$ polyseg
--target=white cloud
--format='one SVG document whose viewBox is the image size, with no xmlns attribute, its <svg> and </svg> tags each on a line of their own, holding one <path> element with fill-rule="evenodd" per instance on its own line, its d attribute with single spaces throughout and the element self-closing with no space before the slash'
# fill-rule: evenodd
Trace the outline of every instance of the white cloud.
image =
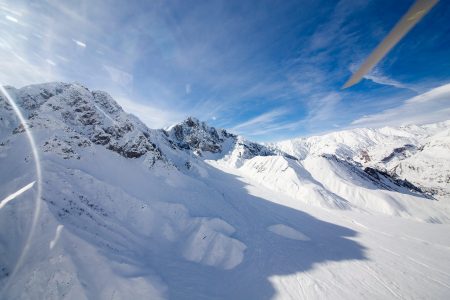
<svg viewBox="0 0 450 300">
<path fill-rule="evenodd" d="M 117 101 L 123 108 L 127 112 L 132 114 L 136 116 L 150 128 L 156 128 L 154 129 L 164 128 L 179 122 L 185 117 L 184 114 L 178 113 L 172 110 L 168 110 L 136 102 L 123 97 L 114 97 Z"/>
<path fill-rule="evenodd" d="M 267 126 L 267 125 L 272 123 L 278 118 L 283 115 L 287 113 L 287 109 L 276 109 L 262 114 L 247 121 L 237 125 L 231 129 L 240 132 L 253 129 L 253 128 L 258 127 L 259 130 L 261 126 Z"/>
<path fill-rule="evenodd" d="M 124 71 L 118 69 L 109 65 L 103 65 L 104 68 L 108 73 L 112 81 L 122 86 L 126 86 L 132 83 L 133 79 L 133 77 L 131 74 Z"/>
<path fill-rule="evenodd" d="M 402 83 L 382 74 L 379 70 L 375 70 L 365 75 L 363 78 L 373 81 L 373 82 L 378 84 L 390 86 L 403 89 L 407 89 L 413 91 L 417 93 L 418 91 L 414 88 L 408 85 Z"/>
<path fill-rule="evenodd" d="M 268 139 L 267 135 L 272 133 L 281 131 L 282 130 L 290 130 L 296 127 L 302 123 L 304 122 L 302 120 L 300 121 L 291 122 L 278 124 L 277 123 L 269 124 L 266 126 L 260 126 L 256 128 L 252 129 L 254 130 L 249 133 L 252 137 L 253 136 L 263 137 L 264 140 L 268 140 Z"/>
<path fill-rule="evenodd" d="M 56 57 L 60 60 L 64 62 L 70 62 L 68 61 L 70 60 L 65 57 L 60 55 L 56 55 Z"/>
<path fill-rule="evenodd" d="M 56 63 L 50 59 L 46 59 L 46 62 L 52 66 L 56 66 Z"/>
<path fill-rule="evenodd" d="M 9 15 L 8 14 L 5 18 L 10 21 L 16 23 L 20 22 L 18 20 L 18 19 Z"/>
<path fill-rule="evenodd" d="M 280 108 L 267 112 L 235 126 L 231 130 L 247 136 L 266 136 L 272 133 L 284 131 L 290 131 L 294 130 L 300 126 L 310 127 L 317 124 L 322 124 L 335 116 L 336 112 L 336 108 L 339 104 L 342 98 L 338 93 L 332 93 L 317 95 L 311 101 L 308 106 L 308 115 L 304 118 L 291 121 L 287 121 L 283 118 L 290 112 L 288 108 Z"/>
<path fill-rule="evenodd" d="M 72 39 L 73 42 L 76 43 L 77 46 L 84 48 L 86 48 L 86 43 L 83 42 L 75 39 Z"/>
<path fill-rule="evenodd" d="M 446 84 L 431 90 L 427 92 L 409 99 L 405 101 L 400 105 L 394 108 L 385 110 L 380 113 L 364 116 L 355 120 L 350 124 L 357 126 L 366 127 L 379 127 L 387 125 L 393 125 L 420 124 L 430 123 L 442 121 L 450 119 L 450 84 Z"/>
<path fill-rule="evenodd" d="M 8 72 L 0 72 L 0 85 L 11 85 L 18 88 L 27 85 L 58 80 L 61 77 L 49 61 L 43 60 L 39 65 L 37 62 L 31 63 L 21 55 L 15 54 L 12 56 L 0 50 L 0 69 L 4 70 L 8 70 Z M 7 59 L 3 58 L 7 57 Z"/>
<path fill-rule="evenodd" d="M 321 96 L 316 100 L 311 101 L 309 113 L 305 121 L 308 123 L 315 123 L 324 121 L 329 119 L 335 115 L 335 109 L 341 100 L 341 96 L 338 93 L 332 92 L 325 95 Z"/>
</svg>

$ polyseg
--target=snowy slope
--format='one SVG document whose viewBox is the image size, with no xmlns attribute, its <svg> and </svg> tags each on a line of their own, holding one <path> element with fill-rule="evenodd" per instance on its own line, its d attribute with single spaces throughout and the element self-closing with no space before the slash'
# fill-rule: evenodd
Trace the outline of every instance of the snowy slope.
<svg viewBox="0 0 450 300">
<path fill-rule="evenodd" d="M 427 222 L 450 223 L 450 207 L 447 201 L 437 201 L 430 198 L 408 182 L 397 178 L 393 178 L 388 174 L 359 167 L 330 155 L 321 156 L 308 156 L 303 160 L 294 160 L 279 156 L 257 157 L 247 160 L 239 169 L 242 175 L 255 181 L 260 185 L 307 204 L 332 209 L 350 209 L 372 214 L 384 214 L 414 219 Z M 219 161 L 213 165 L 227 165 L 227 162 Z"/>
<path fill-rule="evenodd" d="M 273 156 L 269 157 L 256 157 L 246 161 L 239 170 L 246 174 L 247 177 L 251 178 L 264 186 L 304 202 L 308 204 L 331 208 L 335 208 L 346 209 L 350 208 L 349 202 L 335 194 L 324 188 L 320 182 L 315 180 L 302 164 L 297 161 L 280 156 Z"/>
<path fill-rule="evenodd" d="M 42 172 L 42 194 L 41 211 L 31 239 L 27 242 L 36 206 L 34 201 L 39 184 L 29 143 L 23 128 L 4 97 L 0 102 L 0 299 L 276 299 L 447 298 L 450 293 L 450 256 L 449 215 L 445 201 L 436 201 L 399 178 L 378 171 L 379 164 L 358 164 L 356 145 L 350 144 L 343 155 L 322 152 L 312 153 L 311 148 L 266 147 L 249 141 L 191 118 L 166 130 L 149 129 L 135 117 L 126 113 L 105 92 L 91 91 L 77 84 L 53 83 L 9 90 L 26 117 L 40 151 Z M 406 136 L 408 143 L 417 145 L 417 135 L 429 135 L 435 143 L 425 144 L 433 153 L 448 146 L 444 123 L 416 130 L 415 137 Z M 423 154 L 421 161 L 431 164 L 447 159 L 444 153 L 434 161 Z M 405 144 L 392 137 L 392 148 Z M 393 152 L 389 148 L 379 161 Z"/>
<path fill-rule="evenodd" d="M 303 160 L 308 156 L 327 154 L 335 155 L 341 159 L 360 163 L 365 167 L 371 167 L 388 173 L 401 179 L 406 179 L 437 199 L 445 201 L 450 199 L 450 164 L 445 162 L 450 162 L 450 121 L 420 126 L 413 125 L 396 128 L 388 127 L 377 129 L 364 128 L 342 131 L 314 137 L 293 139 L 280 142 L 270 145 Z"/>
</svg>

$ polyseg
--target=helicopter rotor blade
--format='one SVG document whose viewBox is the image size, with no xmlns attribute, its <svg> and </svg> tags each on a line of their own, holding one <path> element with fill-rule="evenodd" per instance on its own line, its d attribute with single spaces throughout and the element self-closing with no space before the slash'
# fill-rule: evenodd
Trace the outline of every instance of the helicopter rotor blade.
<svg viewBox="0 0 450 300">
<path fill-rule="evenodd" d="M 368 57 L 360 67 L 343 86 L 342 89 L 350 87 L 356 84 L 393 48 L 416 24 L 437 4 L 439 0 L 416 0 L 416 1 L 390 32 Z"/>
</svg>

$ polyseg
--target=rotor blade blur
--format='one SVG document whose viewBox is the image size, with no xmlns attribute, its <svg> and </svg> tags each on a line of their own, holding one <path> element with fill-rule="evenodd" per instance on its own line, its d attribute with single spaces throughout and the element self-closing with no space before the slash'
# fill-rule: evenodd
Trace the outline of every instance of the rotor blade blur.
<svg viewBox="0 0 450 300">
<path fill-rule="evenodd" d="M 416 0 L 416 1 L 385 38 L 375 49 L 360 67 L 343 86 L 342 89 L 347 88 L 356 84 L 397 44 L 414 26 L 417 23 L 436 5 L 439 0 Z"/>
</svg>

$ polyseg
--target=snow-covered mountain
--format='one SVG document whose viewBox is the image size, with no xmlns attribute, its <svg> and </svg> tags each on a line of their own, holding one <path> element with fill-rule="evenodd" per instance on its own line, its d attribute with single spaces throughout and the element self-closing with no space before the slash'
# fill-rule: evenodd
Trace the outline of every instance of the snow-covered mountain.
<svg viewBox="0 0 450 300">
<path fill-rule="evenodd" d="M 222 129 L 216 129 L 192 117 L 167 129 L 150 129 L 135 117 L 127 113 L 105 92 L 90 90 L 78 84 L 50 83 L 7 90 L 23 114 L 37 146 L 40 157 L 36 166 L 29 138 L 6 97 L 0 96 L 0 298 L 9 299 L 266 299 L 331 298 L 344 299 L 409 297 L 444 298 L 450 294 L 450 237 L 449 172 L 450 122 L 401 128 L 359 129 L 265 145 L 252 142 Z M 38 178 L 37 166 L 42 168 L 42 177 Z"/>
<path fill-rule="evenodd" d="M 308 156 L 333 155 L 342 160 L 348 161 L 354 164 L 360 163 L 362 167 L 379 171 L 396 178 L 408 181 L 432 197 L 444 201 L 450 198 L 450 153 L 450 121 L 420 126 L 413 125 L 396 128 L 388 127 L 377 129 L 363 128 L 336 132 L 320 136 L 283 141 L 272 145 L 300 159 L 304 159 Z"/>
<path fill-rule="evenodd" d="M 163 139 L 155 137 L 158 141 L 158 143 L 170 157 L 172 162 L 178 167 L 182 169 L 182 164 L 179 163 L 180 159 L 189 168 L 191 160 L 201 159 L 218 160 L 226 160 L 236 166 L 240 166 L 246 160 L 258 156 L 282 155 L 296 159 L 276 149 L 270 149 L 265 146 L 247 140 L 240 136 L 228 132 L 224 129 L 217 130 L 216 128 L 211 127 L 195 118 L 189 117 L 184 121 L 171 127 L 167 130 L 160 130 L 163 134 Z"/>
</svg>

